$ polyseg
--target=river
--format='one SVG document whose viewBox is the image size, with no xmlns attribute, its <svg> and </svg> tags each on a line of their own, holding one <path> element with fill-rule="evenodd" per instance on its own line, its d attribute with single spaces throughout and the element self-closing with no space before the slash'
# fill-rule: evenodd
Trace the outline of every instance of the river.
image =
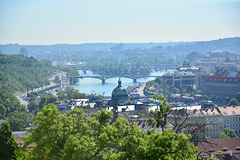
<svg viewBox="0 0 240 160">
<path fill-rule="evenodd" d="M 105 84 L 102 84 L 102 82 L 100 79 L 90 78 L 79 79 L 79 81 L 75 84 L 70 86 L 74 87 L 74 88 L 79 90 L 81 93 L 92 94 L 98 94 L 106 96 L 111 96 L 112 92 L 112 91 L 116 86 L 117 88 L 119 78 L 115 77 L 117 78 L 114 78 L 106 79 Z M 127 88 L 128 86 L 137 85 L 141 82 L 147 82 L 156 78 L 152 77 L 147 77 L 145 78 L 141 78 L 137 79 L 137 83 L 133 83 L 133 80 L 128 78 L 121 78 L 122 84 L 123 87 Z M 88 70 L 86 74 L 84 74 L 82 70 L 79 70 L 79 74 L 82 76 L 98 76 L 98 74 L 94 74 L 93 72 Z M 160 76 L 166 73 L 166 71 L 153 71 L 149 74 L 152 76 Z M 173 72 L 173 70 L 169 70 L 168 72 Z"/>
</svg>

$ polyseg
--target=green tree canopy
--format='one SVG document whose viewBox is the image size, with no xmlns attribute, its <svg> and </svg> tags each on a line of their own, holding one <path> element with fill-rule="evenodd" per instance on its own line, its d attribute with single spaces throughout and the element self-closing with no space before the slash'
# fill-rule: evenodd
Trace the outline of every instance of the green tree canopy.
<svg viewBox="0 0 240 160">
<path fill-rule="evenodd" d="M 0 86 L 8 86 L 8 89 L 13 92 L 18 91 L 26 91 L 28 87 L 28 89 L 36 88 L 50 83 L 46 76 L 48 76 L 52 75 L 52 74 L 55 69 L 49 61 L 41 61 L 36 59 L 32 57 L 26 57 L 22 55 L 9 55 L 1 54 L 0 52 Z"/>
<path fill-rule="evenodd" d="M 39 110 L 42 110 L 42 108 L 50 103 L 54 103 L 57 99 L 57 97 L 53 95 L 47 95 L 45 94 L 41 96 L 39 106 Z"/>
<path fill-rule="evenodd" d="M 219 138 L 233 138 L 237 137 L 237 136 L 234 130 L 233 130 L 229 128 L 225 128 L 222 133 L 221 133 Z"/>
<path fill-rule="evenodd" d="M 39 107 L 37 102 L 35 100 L 31 100 L 33 101 L 30 101 L 27 107 L 28 107 L 29 113 L 37 113 L 35 112 L 39 111 Z"/>
<path fill-rule="evenodd" d="M 3 121 L 0 125 L 0 156 L 0 160 L 7 160 L 16 159 L 16 155 L 15 153 L 18 149 L 18 145 L 16 141 L 15 140 L 14 136 L 12 135 L 12 131 L 10 129 L 10 125 L 8 121 Z"/>
<path fill-rule="evenodd" d="M 158 100 L 160 98 L 162 101 L 158 107 L 157 107 L 155 111 L 152 111 L 151 109 L 150 114 L 151 114 L 153 118 L 149 118 L 148 121 L 150 123 L 155 123 L 157 127 L 161 127 L 163 132 L 168 121 L 167 116 L 171 111 L 171 107 L 168 105 L 166 105 L 167 99 L 166 97 L 165 99 L 165 97 L 161 95 L 155 94 L 153 97 L 154 100 Z"/>
<path fill-rule="evenodd" d="M 236 98 L 232 98 L 228 104 L 228 106 L 234 106 L 232 105 L 236 106 L 239 106 L 239 103 L 237 99 Z"/>
<path fill-rule="evenodd" d="M 60 100 L 69 99 L 69 100 L 72 99 L 84 99 L 88 97 L 83 93 L 80 93 L 79 90 L 72 88 L 74 87 L 68 86 L 64 89 L 65 90 L 61 89 L 59 90 L 57 94 L 57 95 Z"/>
<path fill-rule="evenodd" d="M 33 115 L 29 113 L 25 110 L 26 111 L 15 111 L 9 114 L 8 117 L 9 115 L 10 128 L 11 130 L 16 131 L 24 131 L 25 129 L 25 128 L 29 127 L 29 124 L 32 123 L 33 119 L 34 119 Z"/>
<path fill-rule="evenodd" d="M 4 118 L 6 113 L 6 107 L 5 109 L 4 105 L 0 104 L 0 119 Z"/>
<path fill-rule="evenodd" d="M 23 138 L 26 145 L 33 143 L 37 144 L 31 150 L 24 150 L 25 154 L 20 155 L 19 159 L 94 159 L 139 159 L 137 160 L 146 159 L 194 159 L 197 151 L 193 144 L 189 140 L 190 136 L 186 136 L 183 134 L 177 134 L 171 130 L 167 130 L 161 133 L 159 132 L 152 132 L 151 134 L 147 134 L 139 129 L 138 123 L 129 123 L 129 121 L 123 118 L 118 118 L 113 124 L 111 121 L 113 114 L 112 112 L 108 112 L 104 110 L 99 111 L 90 117 L 86 117 L 81 109 L 76 109 L 69 112 L 60 113 L 55 105 L 49 104 L 43 108 L 43 110 L 37 114 L 34 124 L 38 126 L 36 129 L 31 130 L 29 135 Z"/>
<path fill-rule="evenodd" d="M 20 101 L 10 92 L 8 88 L 4 86 L 0 86 L 0 104 L 2 104 L 6 109 L 6 114 L 8 114 L 18 109 L 21 105 L 20 106 Z"/>
</svg>

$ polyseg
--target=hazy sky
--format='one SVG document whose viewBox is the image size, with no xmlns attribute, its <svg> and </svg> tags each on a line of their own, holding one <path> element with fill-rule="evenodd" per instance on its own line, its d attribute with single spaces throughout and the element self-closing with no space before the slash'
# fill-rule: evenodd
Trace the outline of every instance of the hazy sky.
<svg viewBox="0 0 240 160">
<path fill-rule="evenodd" d="M 240 36 L 240 0 L 0 0 L 0 44 L 16 43 L 23 44 L 33 44 L 80 43 L 109 42 L 156 42 L 210 40 L 223 38 Z"/>
</svg>

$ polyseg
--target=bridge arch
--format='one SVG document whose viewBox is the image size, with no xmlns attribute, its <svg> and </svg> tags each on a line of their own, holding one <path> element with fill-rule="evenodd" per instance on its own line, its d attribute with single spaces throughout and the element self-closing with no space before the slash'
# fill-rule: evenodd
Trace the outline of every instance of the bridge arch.
<svg viewBox="0 0 240 160">
<path fill-rule="evenodd" d="M 128 78 L 133 80 L 133 83 L 137 83 L 137 79 L 141 78 L 150 77 L 161 77 L 159 76 L 146 76 L 148 75 L 144 76 L 146 75 L 142 76 L 144 75 L 140 76 L 142 75 L 137 76 L 133 75 L 134 76 L 128 75 L 124 76 L 124 75 L 122 76 L 85 76 L 71 77 L 67 77 L 71 80 L 73 78 L 78 78 L 82 79 L 87 78 L 93 78 L 102 80 L 102 83 L 105 84 L 105 80 L 107 79 L 119 77 L 120 78 Z"/>
</svg>

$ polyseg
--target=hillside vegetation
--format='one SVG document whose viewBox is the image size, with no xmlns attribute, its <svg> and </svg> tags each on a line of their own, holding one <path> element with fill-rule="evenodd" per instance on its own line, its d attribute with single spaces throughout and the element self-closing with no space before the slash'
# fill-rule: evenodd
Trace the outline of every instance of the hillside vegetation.
<svg viewBox="0 0 240 160">
<path fill-rule="evenodd" d="M 40 61 L 32 57 L 26 57 L 22 55 L 5 55 L 0 53 L 0 86 L 6 86 L 9 90 L 13 92 L 18 91 L 24 91 L 28 88 L 36 88 L 50 83 L 46 76 L 48 76 L 52 75 L 52 74 L 55 69 L 52 65 L 51 62 L 45 61 Z"/>
</svg>

